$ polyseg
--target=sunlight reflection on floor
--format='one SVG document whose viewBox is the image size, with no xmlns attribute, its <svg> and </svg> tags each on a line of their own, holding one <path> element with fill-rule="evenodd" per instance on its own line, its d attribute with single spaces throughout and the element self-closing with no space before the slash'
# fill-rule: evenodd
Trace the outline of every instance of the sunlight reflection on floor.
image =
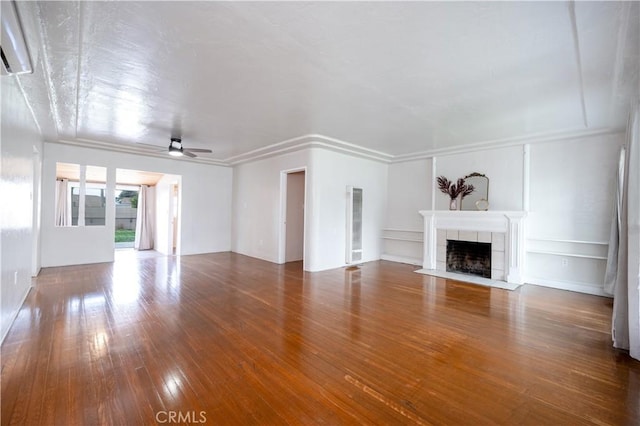
<svg viewBox="0 0 640 426">
<path fill-rule="evenodd" d="M 114 259 L 116 262 L 124 260 L 128 260 L 149 258 L 164 257 L 166 255 L 154 250 L 143 250 L 139 251 L 132 248 L 124 248 L 122 249 L 116 249 Z"/>
</svg>

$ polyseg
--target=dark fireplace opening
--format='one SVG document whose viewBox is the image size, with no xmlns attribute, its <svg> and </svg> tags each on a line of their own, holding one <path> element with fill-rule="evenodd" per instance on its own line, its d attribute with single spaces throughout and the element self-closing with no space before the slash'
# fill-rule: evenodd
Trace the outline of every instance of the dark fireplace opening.
<svg viewBox="0 0 640 426">
<path fill-rule="evenodd" d="M 485 243 L 451 240 L 447 240 L 446 257 L 446 271 L 466 274 L 478 276 L 491 279 L 491 243 Z"/>
</svg>

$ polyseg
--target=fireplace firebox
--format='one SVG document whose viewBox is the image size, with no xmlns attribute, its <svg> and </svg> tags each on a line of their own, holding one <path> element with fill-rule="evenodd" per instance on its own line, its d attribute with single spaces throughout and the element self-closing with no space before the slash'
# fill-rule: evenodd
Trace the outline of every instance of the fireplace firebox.
<svg viewBox="0 0 640 426">
<path fill-rule="evenodd" d="M 486 278 L 491 278 L 491 243 L 474 242 L 457 240 L 447 240 L 446 253 L 446 271 L 478 276 Z"/>
</svg>

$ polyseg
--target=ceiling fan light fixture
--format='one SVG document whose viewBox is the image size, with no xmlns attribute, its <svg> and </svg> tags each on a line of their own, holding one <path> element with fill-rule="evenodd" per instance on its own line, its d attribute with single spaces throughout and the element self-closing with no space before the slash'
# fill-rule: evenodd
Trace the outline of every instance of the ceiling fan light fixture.
<svg viewBox="0 0 640 426">
<path fill-rule="evenodd" d="M 183 150 L 181 142 L 181 140 L 176 138 L 171 138 L 171 142 L 170 142 L 168 151 L 170 156 L 178 157 L 183 156 Z"/>
<path fill-rule="evenodd" d="M 202 153 L 212 153 L 211 149 L 191 148 L 184 148 L 181 138 L 172 137 L 169 144 L 168 151 L 169 155 L 177 157 L 185 156 L 191 158 L 195 158 L 199 157 L 193 152 Z"/>
</svg>

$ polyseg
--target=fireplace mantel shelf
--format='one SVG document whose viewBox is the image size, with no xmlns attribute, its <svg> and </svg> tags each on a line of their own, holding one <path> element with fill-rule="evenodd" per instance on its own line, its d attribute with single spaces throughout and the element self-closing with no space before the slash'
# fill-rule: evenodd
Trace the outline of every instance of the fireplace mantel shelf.
<svg viewBox="0 0 640 426">
<path fill-rule="evenodd" d="M 438 229 L 445 230 L 473 231 L 484 232 L 497 232 L 505 234 L 505 248 L 506 282 L 513 284 L 523 284 L 523 266 L 525 249 L 524 245 L 525 241 L 524 224 L 527 212 L 523 211 L 460 211 L 438 210 L 424 210 L 419 212 L 424 218 L 424 248 L 423 267 L 426 272 L 436 270 L 436 237 Z"/>
<path fill-rule="evenodd" d="M 419 212 L 424 218 L 433 217 L 436 222 L 437 229 L 451 229 L 481 231 L 498 232 L 507 232 L 508 222 L 522 220 L 528 214 L 524 211 L 460 211 L 438 210 L 424 210 Z"/>
</svg>

